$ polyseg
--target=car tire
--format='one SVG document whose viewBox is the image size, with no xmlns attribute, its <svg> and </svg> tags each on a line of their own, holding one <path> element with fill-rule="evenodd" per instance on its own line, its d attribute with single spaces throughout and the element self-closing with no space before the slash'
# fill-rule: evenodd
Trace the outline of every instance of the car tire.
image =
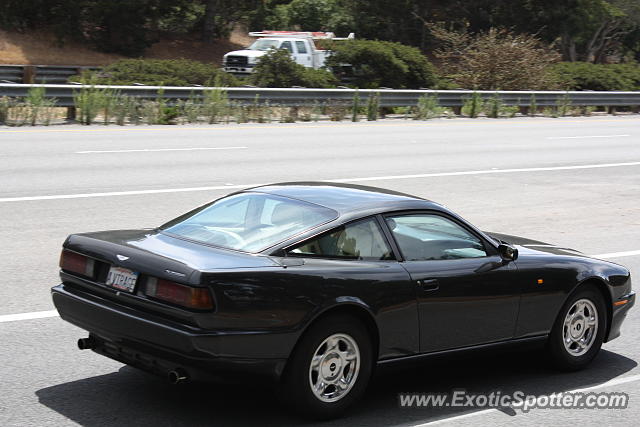
<svg viewBox="0 0 640 427">
<path fill-rule="evenodd" d="M 547 354 L 552 365 L 560 370 L 575 371 L 585 368 L 594 358 L 600 350 L 607 327 L 607 312 L 602 294 L 594 285 L 588 284 L 577 289 L 567 300 L 555 322 L 547 342 Z"/>
<path fill-rule="evenodd" d="M 303 416 L 318 419 L 329 419 L 337 417 L 359 400 L 365 391 L 372 372 L 373 360 L 372 342 L 367 328 L 355 316 L 337 315 L 321 319 L 310 327 L 300 340 L 287 364 L 280 386 L 280 394 L 287 404 Z"/>
</svg>

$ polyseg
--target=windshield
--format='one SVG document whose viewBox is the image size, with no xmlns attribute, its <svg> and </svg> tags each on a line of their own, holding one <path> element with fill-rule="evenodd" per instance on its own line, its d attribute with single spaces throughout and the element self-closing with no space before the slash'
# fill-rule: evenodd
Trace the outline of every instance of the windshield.
<svg viewBox="0 0 640 427">
<path fill-rule="evenodd" d="M 241 193 L 221 199 L 174 220 L 162 227 L 165 232 L 199 242 L 246 252 L 257 253 L 299 233 L 315 227 L 338 217 L 337 212 L 321 206 L 289 198 L 261 193 Z"/>
<path fill-rule="evenodd" d="M 271 48 L 277 48 L 279 44 L 280 40 L 268 39 L 259 39 L 249 46 L 250 51 L 251 50 L 255 50 L 266 51 L 270 49 Z"/>
</svg>

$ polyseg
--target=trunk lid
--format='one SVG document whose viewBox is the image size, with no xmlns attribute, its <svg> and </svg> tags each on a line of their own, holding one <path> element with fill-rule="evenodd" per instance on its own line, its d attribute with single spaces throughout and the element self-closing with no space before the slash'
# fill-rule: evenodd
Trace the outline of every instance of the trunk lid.
<svg viewBox="0 0 640 427">
<path fill-rule="evenodd" d="M 95 232 L 70 235 L 64 243 L 64 248 L 81 253 L 113 265 L 116 265 L 164 279 L 195 284 L 200 284 L 202 272 L 213 272 L 221 270 L 272 267 L 280 267 L 281 265 L 268 256 L 256 255 L 206 246 L 170 236 L 151 229 L 141 230 L 122 230 Z"/>
</svg>

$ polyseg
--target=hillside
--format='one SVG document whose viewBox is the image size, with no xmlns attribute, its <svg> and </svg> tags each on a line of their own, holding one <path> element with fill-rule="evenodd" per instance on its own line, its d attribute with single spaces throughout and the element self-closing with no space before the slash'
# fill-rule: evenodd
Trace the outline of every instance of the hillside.
<svg viewBox="0 0 640 427">
<path fill-rule="evenodd" d="M 92 50 L 81 44 L 69 42 L 62 46 L 57 43 L 53 35 L 43 32 L 33 32 L 25 33 L 9 32 L 0 30 L 0 64 L 47 65 L 105 65 L 126 57 L 115 54 L 106 54 Z M 193 37 L 186 36 L 180 39 L 175 38 L 162 40 L 155 44 L 145 52 L 144 58 L 169 59 L 184 58 L 205 62 L 220 63 L 225 53 L 239 48 L 249 42 L 250 38 L 241 30 L 235 30 L 229 40 L 218 40 L 208 45 Z"/>
</svg>

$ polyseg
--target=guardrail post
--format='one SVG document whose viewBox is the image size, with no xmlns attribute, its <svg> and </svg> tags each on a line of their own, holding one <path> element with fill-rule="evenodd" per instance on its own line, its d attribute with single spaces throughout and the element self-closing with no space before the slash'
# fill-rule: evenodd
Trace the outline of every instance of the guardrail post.
<svg viewBox="0 0 640 427">
<path fill-rule="evenodd" d="M 76 119 L 76 107 L 74 106 L 70 107 L 67 107 L 66 114 L 66 120 L 71 121 L 75 121 Z"/>
<path fill-rule="evenodd" d="M 290 107 L 290 118 L 295 122 L 297 122 L 299 119 L 299 107 L 297 106 L 292 106 L 294 107 Z"/>
<path fill-rule="evenodd" d="M 23 84 L 33 84 L 35 81 L 36 71 L 36 67 L 34 66 L 24 66 L 23 71 L 23 75 L 22 80 Z"/>
<path fill-rule="evenodd" d="M 462 115 L 462 107 L 460 106 L 454 106 L 452 107 L 451 108 L 455 115 L 460 116 Z"/>
<path fill-rule="evenodd" d="M 611 106 L 607 107 L 607 110 L 608 114 L 615 115 L 616 113 L 616 107 L 614 106 Z"/>
</svg>

